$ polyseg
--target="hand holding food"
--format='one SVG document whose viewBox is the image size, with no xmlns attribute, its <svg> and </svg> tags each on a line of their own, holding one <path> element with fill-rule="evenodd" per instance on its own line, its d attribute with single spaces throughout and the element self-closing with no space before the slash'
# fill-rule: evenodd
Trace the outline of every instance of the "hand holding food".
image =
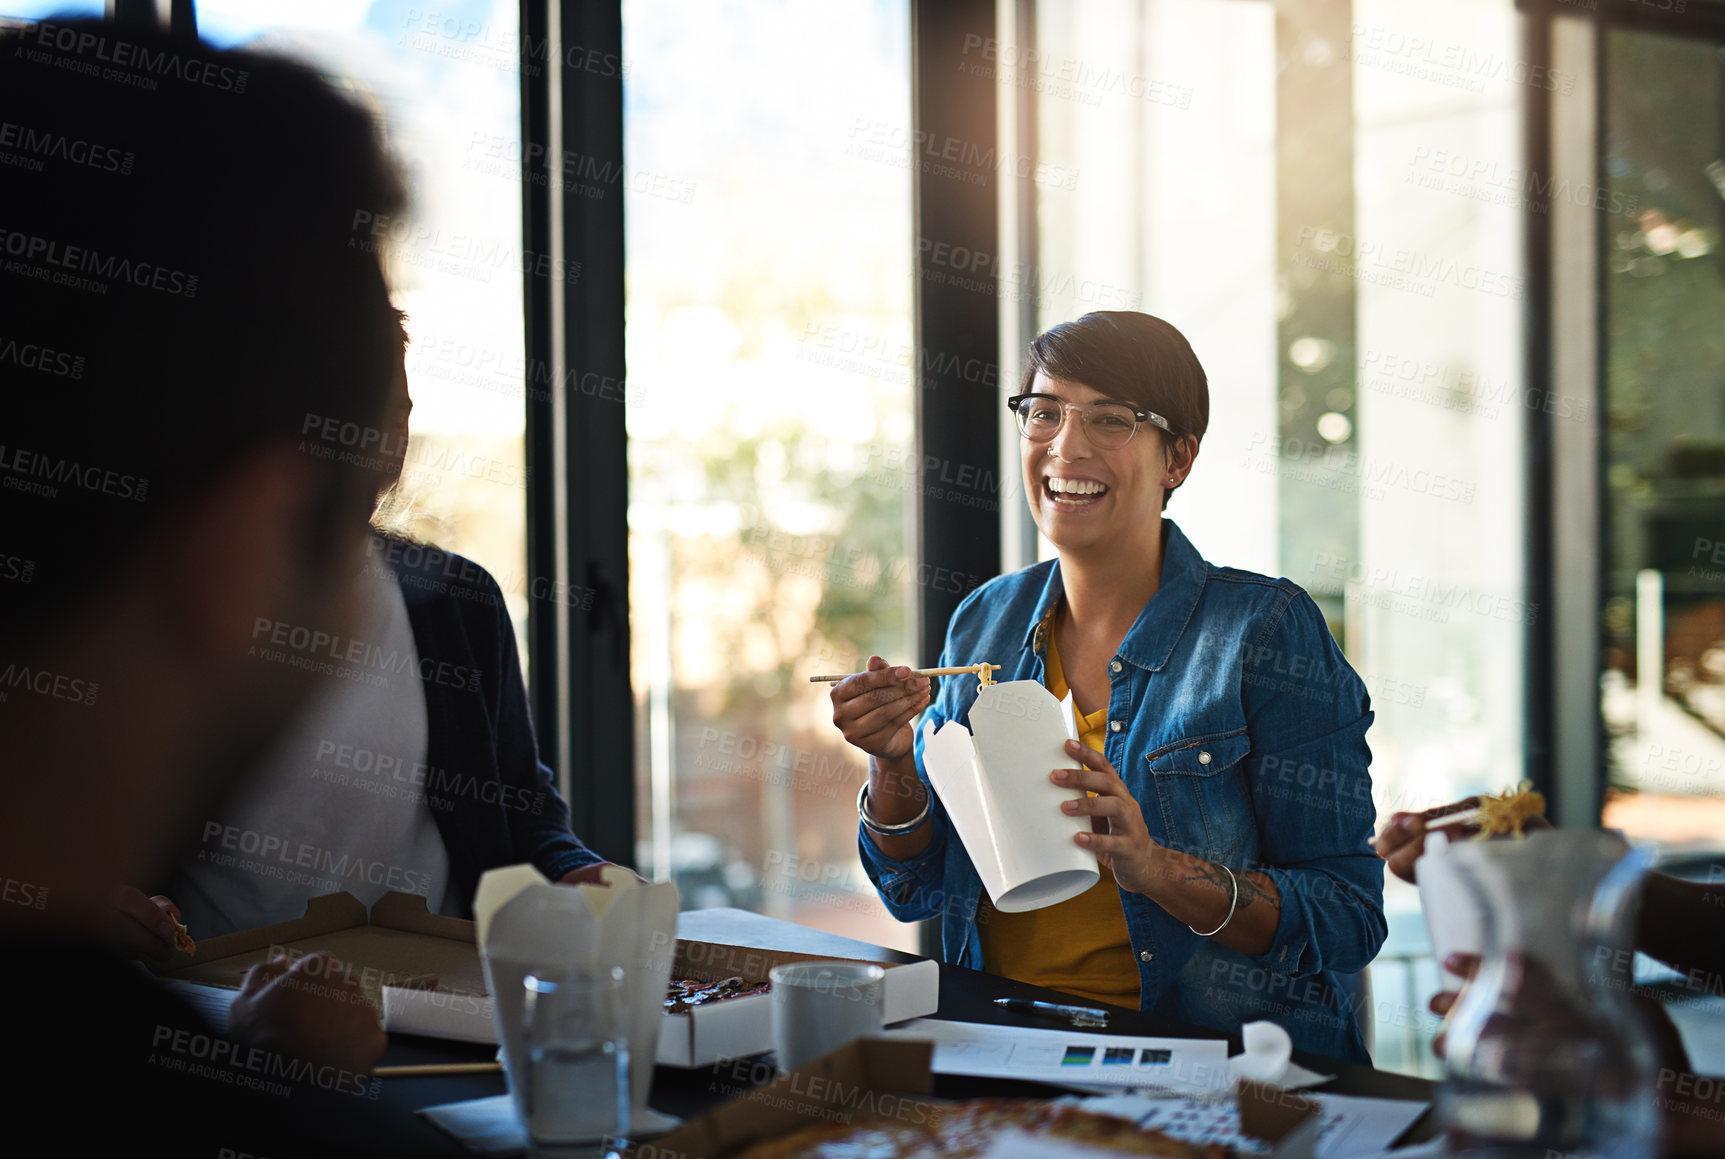
<svg viewBox="0 0 1725 1159">
<path fill-rule="evenodd" d="M 229 1012 L 229 1029 L 238 1038 L 316 1063 L 338 1067 L 355 1074 L 367 1074 L 385 1050 L 386 1036 L 375 1010 L 354 980 L 334 972 L 329 954 L 316 952 L 290 964 L 285 956 L 252 966 Z"/>
<path fill-rule="evenodd" d="M 846 677 L 834 685 L 830 695 L 834 707 L 833 722 L 851 745 L 880 760 L 895 760 L 910 756 L 914 747 L 914 730 L 911 722 L 929 703 L 932 688 L 928 677 L 917 675 L 907 666 L 889 666 L 880 656 L 870 656 L 867 671 Z"/>
<path fill-rule="evenodd" d="M 1395 812 L 1372 844 L 1397 878 L 1415 884 L 1415 864 L 1425 851 L 1425 838 L 1429 832 L 1443 831 L 1451 840 L 1474 838 L 1523 837 L 1528 832 L 1552 827 L 1544 817 L 1545 799 L 1525 781 L 1519 787 L 1495 796 L 1476 796 L 1418 813 Z"/>
</svg>

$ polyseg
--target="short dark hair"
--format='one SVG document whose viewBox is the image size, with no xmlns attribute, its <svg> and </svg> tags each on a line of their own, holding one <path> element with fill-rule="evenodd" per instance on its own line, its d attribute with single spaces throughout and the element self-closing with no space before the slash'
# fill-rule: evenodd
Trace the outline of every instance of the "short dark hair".
<svg viewBox="0 0 1725 1159">
<path fill-rule="evenodd" d="M 1208 425 L 1209 401 L 1206 374 L 1186 338 L 1170 322 L 1148 314 L 1129 311 L 1097 311 L 1051 328 L 1032 341 L 1020 391 L 1031 392 L 1038 371 L 1051 378 L 1080 383 L 1108 396 L 1163 416 L 1172 428 L 1171 440 L 1191 435 L 1201 442 Z"/>
<path fill-rule="evenodd" d="M 0 170 L 7 212 L 0 222 L 0 374 L 7 410 L 0 457 L 0 552 L 28 562 L 33 575 L 0 595 L 0 638 L 66 609 L 104 583 L 157 519 L 263 445 L 303 439 L 315 423 L 377 424 L 402 353 L 378 251 L 353 224 L 359 213 L 398 213 L 406 206 L 405 186 L 371 114 L 298 62 L 241 50 L 224 51 L 148 29 L 78 19 L 0 31 L 0 132 L 16 163 Z M 321 477 L 316 524 L 304 529 L 308 551 L 325 555 L 348 525 L 361 529 L 370 504 L 361 473 L 342 465 L 338 447 L 307 446 Z"/>
</svg>

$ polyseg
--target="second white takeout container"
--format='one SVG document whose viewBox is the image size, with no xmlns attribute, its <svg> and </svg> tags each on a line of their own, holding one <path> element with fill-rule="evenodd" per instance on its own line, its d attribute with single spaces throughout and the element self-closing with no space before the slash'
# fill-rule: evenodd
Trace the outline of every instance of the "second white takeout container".
<svg viewBox="0 0 1725 1159">
<path fill-rule="evenodd" d="M 678 893 L 673 883 L 642 884 L 629 871 L 610 866 L 603 871 L 604 885 L 553 885 L 531 864 L 491 869 L 481 876 L 474 903 L 478 943 L 494 1010 L 494 1027 L 502 1049 L 506 1078 L 517 1107 L 525 1122 L 524 1088 L 520 1080 L 526 1064 L 523 1020 L 525 975 L 535 970 L 587 966 L 623 968 L 629 1021 L 631 1099 L 636 1126 L 660 1123 L 659 1114 L 647 1107 L 656 1046 L 674 951 Z"/>
<path fill-rule="evenodd" d="M 932 722 L 924 723 L 923 765 L 997 910 L 1024 913 L 1075 897 L 1099 881 L 1096 856 L 1073 842 L 1076 834 L 1090 830 L 1090 818 L 1062 813 L 1061 803 L 1086 796 L 1082 789 L 1063 789 L 1049 780 L 1051 770 L 1075 765 L 1064 749 L 1064 741 L 1077 738 L 1071 699 L 1059 702 L 1040 682 L 1026 680 L 983 686 L 970 712 L 970 730 L 951 720 L 936 730 Z"/>
<path fill-rule="evenodd" d="M 1422 910 L 1433 952 L 1447 989 L 1456 989 L 1466 980 L 1442 967 L 1447 955 L 1459 952 L 1483 954 L 1485 938 L 1485 916 L 1453 861 L 1449 836 L 1441 832 L 1429 832 L 1426 837 L 1425 852 L 1415 863 L 1415 874 Z"/>
</svg>

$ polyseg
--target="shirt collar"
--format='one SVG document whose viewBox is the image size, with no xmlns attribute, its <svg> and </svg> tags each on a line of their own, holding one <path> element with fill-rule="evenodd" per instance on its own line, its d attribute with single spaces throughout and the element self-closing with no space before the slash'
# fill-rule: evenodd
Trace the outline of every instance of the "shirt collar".
<svg viewBox="0 0 1725 1159">
<path fill-rule="evenodd" d="M 1161 583 L 1157 594 L 1149 600 L 1120 646 L 1119 657 L 1147 671 L 1160 671 L 1167 663 L 1189 622 L 1203 590 L 1209 567 L 1173 521 L 1164 518 Z M 1022 645 L 1046 656 L 1047 639 L 1063 590 L 1059 563 L 1056 559 L 1025 633 Z"/>
</svg>

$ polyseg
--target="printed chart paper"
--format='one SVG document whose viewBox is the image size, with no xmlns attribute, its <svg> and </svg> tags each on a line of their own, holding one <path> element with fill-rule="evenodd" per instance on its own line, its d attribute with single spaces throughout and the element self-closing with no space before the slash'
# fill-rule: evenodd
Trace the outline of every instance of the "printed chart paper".
<svg viewBox="0 0 1725 1159">
<path fill-rule="evenodd" d="M 1116 1036 L 1055 1029 L 1024 1028 L 920 1018 L 885 1032 L 887 1036 L 935 1042 L 930 1068 L 935 1073 L 1011 1078 L 1055 1084 L 1220 1092 L 1230 1084 L 1226 1041 Z"/>
</svg>

